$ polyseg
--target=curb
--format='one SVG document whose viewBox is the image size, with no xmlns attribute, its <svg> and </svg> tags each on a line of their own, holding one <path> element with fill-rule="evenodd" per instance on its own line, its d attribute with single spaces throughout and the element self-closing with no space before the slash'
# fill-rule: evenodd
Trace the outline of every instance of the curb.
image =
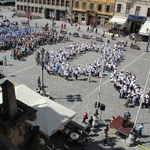
<svg viewBox="0 0 150 150">
<path fill-rule="evenodd" d="M 137 146 L 145 150 L 150 150 L 150 149 L 139 144 Z"/>
<path fill-rule="evenodd" d="M 117 133 L 116 132 L 112 130 L 109 129 L 109 132 L 113 134 Z"/>
</svg>

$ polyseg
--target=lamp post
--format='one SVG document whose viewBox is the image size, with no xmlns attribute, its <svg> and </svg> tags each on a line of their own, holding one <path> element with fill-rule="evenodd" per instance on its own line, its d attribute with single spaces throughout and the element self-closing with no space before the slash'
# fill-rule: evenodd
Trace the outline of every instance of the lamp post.
<svg viewBox="0 0 150 150">
<path fill-rule="evenodd" d="M 39 53 L 39 50 L 36 54 L 36 57 L 35 58 L 38 66 L 40 63 L 42 71 L 42 76 L 41 89 L 41 95 L 45 95 L 44 84 L 44 58 L 45 50 L 43 47 L 40 51 Z"/>
<path fill-rule="evenodd" d="M 126 140 L 126 145 L 129 146 L 130 146 L 134 144 L 134 140 L 135 136 L 134 138 L 135 135 L 131 133 L 130 133 L 127 139 Z M 137 114 L 134 122 L 133 131 L 136 127 L 137 121 L 140 111 L 143 101 L 141 99 L 140 104 L 138 108 Z M 143 93 L 143 97 L 142 97 L 143 99 L 146 92 L 148 82 L 150 75 L 150 68 L 148 74 L 144 89 Z"/>
<path fill-rule="evenodd" d="M 134 123 L 134 129 L 136 126 L 137 120 L 139 115 L 142 104 L 142 100 L 141 99 L 140 103 L 136 117 Z M 146 92 L 148 82 L 150 75 L 150 68 L 148 74 L 147 78 L 144 89 L 143 94 L 143 99 Z"/>
<path fill-rule="evenodd" d="M 102 103 L 101 105 L 100 100 L 101 89 L 103 74 L 104 70 L 105 58 L 105 49 L 104 51 L 104 55 L 103 56 L 104 58 L 102 60 L 102 68 L 100 76 L 101 76 L 99 83 L 99 87 L 97 100 L 95 104 L 96 110 L 95 114 L 99 115 L 98 114 L 98 108 L 101 107 Z M 100 119 L 101 121 L 102 112 L 101 110 Z"/>
<path fill-rule="evenodd" d="M 29 27 L 29 0 L 27 0 L 27 14 L 28 20 L 27 21 Z"/>
<path fill-rule="evenodd" d="M 147 28 L 146 31 L 148 34 L 148 40 L 146 48 L 146 50 L 144 51 L 148 52 L 149 51 L 150 39 L 150 29 Z"/>
</svg>

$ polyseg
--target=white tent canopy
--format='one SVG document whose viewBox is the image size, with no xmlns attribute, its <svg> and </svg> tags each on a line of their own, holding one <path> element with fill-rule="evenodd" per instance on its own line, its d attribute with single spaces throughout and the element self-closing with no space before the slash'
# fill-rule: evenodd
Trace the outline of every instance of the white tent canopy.
<svg viewBox="0 0 150 150">
<path fill-rule="evenodd" d="M 16 97 L 17 99 L 30 106 L 38 110 L 37 115 L 37 120 L 33 123 L 34 122 L 29 122 L 32 123 L 34 125 L 39 125 L 42 132 L 48 136 L 52 135 L 53 134 L 58 130 L 65 124 L 71 120 L 76 114 L 77 113 L 73 111 L 51 100 L 45 97 L 43 97 L 37 93 L 26 86 L 22 84 L 15 87 Z M 0 97 L 0 103 L 2 103 L 2 96 L 1 96 Z M 3 95 L 2 94 L 1 92 L 0 95 Z"/>
<path fill-rule="evenodd" d="M 109 21 L 109 23 L 111 23 L 115 24 L 116 23 L 118 25 L 122 25 L 127 21 L 127 17 L 117 16 L 114 15 Z"/>
<path fill-rule="evenodd" d="M 146 21 L 144 24 L 141 28 L 139 32 L 140 35 L 145 35 L 145 36 L 148 36 L 150 31 L 150 21 Z M 147 30 L 147 29 L 149 29 Z M 149 30 L 149 31 L 148 31 Z"/>
</svg>

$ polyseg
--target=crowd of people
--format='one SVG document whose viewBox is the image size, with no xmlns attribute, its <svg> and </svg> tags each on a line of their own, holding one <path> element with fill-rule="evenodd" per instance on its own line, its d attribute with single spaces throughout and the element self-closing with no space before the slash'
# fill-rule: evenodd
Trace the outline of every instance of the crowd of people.
<svg viewBox="0 0 150 150">
<path fill-rule="evenodd" d="M 142 105 L 142 108 L 149 108 L 150 106 L 150 91 L 146 92 L 144 96 L 144 92 L 141 87 L 141 86 L 137 84 L 137 79 L 136 75 L 131 73 L 132 72 L 125 71 L 121 71 L 119 72 L 116 68 L 111 74 L 111 82 L 113 82 L 114 86 L 114 87 L 119 94 L 119 98 L 126 98 L 127 100 L 125 104 L 126 107 L 129 107 L 129 103 L 131 103 L 133 107 L 134 106 L 139 105 L 141 101 Z"/>
<path fill-rule="evenodd" d="M 43 46 L 41 45 L 51 44 L 63 41 L 64 40 L 69 41 L 70 37 L 70 35 L 66 33 L 66 34 L 59 33 L 55 30 L 51 29 L 47 31 L 39 31 L 36 29 L 29 26 L 21 27 L 16 21 L 12 22 L 11 22 L 7 19 L 6 19 L 1 22 L 0 23 L 0 50 L 11 50 L 11 57 L 15 59 L 19 59 L 19 60 L 23 57 L 29 55 L 34 51 L 37 46 Z"/>
<path fill-rule="evenodd" d="M 78 76 L 83 75 L 88 76 L 89 82 L 92 76 L 96 77 L 100 77 L 100 72 L 103 71 L 101 70 L 110 72 L 115 69 L 120 61 L 124 56 L 124 51 L 123 53 L 124 48 L 123 46 L 117 45 L 116 44 L 112 47 L 107 43 L 98 44 L 94 42 L 88 43 L 87 41 L 86 43 L 78 44 L 80 43 L 75 43 L 67 45 L 63 48 L 58 49 L 53 51 L 49 51 L 45 53 L 44 61 L 45 63 L 44 65 L 47 72 L 50 74 L 58 75 L 65 78 L 65 80 L 67 80 L 71 77 L 74 77 L 76 81 L 78 78 Z M 99 58 L 95 58 L 94 61 L 88 64 L 87 64 L 83 67 L 79 66 L 81 65 L 75 66 L 71 66 L 69 62 L 69 60 L 73 59 L 80 55 L 81 54 L 88 52 L 89 51 L 99 52 Z"/>
</svg>

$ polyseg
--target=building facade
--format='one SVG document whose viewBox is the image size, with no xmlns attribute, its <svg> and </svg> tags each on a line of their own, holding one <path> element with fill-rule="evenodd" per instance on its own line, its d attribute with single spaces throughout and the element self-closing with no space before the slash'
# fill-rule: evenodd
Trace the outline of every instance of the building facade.
<svg viewBox="0 0 150 150">
<path fill-rule="evenodd" d="M 115 0 L 75 0 L 73 1 L 72 14 L 72 18 L 73 22 L 79 23 L 83 23 L 87 25 L 95 26 L 99 25 L 104 26 L 109 20 L 113 16 L 114 12 Z"/>
<path fill-rule="evenodd" d="M 150 0 L 116 0 L 115 11 L 113 18 L 109 21 L 112 23 L 114 23 L 114 26 L 120 24 L 120 26 L 126 27 L 127 30 L 131 33 L 138 33 L 141 28 L 145 23 L 146 21 L 150 20 Z M 121 19 L 123 19 L 121 23 L 119 23 L 120 18 Z"/>
<path fill-rule="evenodd" d="M 50 18 L 54 18 L 56 20 L 66 20 L 70 16 L 71 18 L 70 10 L 72 7 L 72 1 L 68 0 L 16 0 L 16 8 L 18 12 L 23 13 L 30 13 L 34 15 L 41 16 L 41 17 L 49 19 Z"/>
</svg>

